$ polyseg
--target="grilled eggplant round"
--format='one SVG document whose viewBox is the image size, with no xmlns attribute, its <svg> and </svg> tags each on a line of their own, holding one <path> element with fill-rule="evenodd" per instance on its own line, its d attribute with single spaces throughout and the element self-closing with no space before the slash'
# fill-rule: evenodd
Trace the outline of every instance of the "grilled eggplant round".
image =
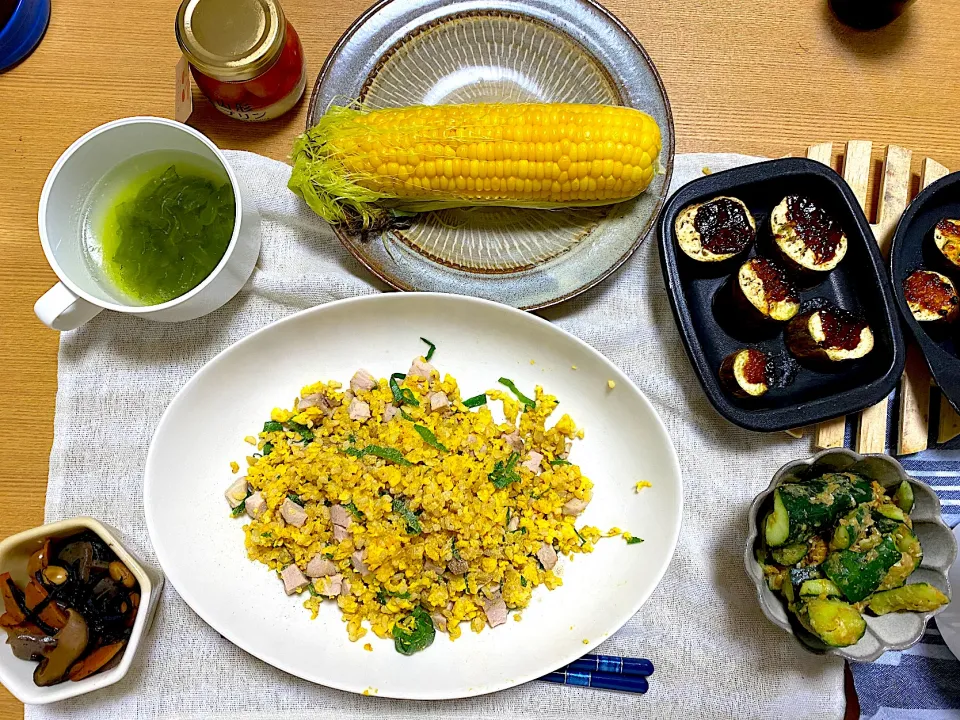
<svg viewBox="0 0 960 720">
<path fill-rule="evenodd" d="M 755 221 L 746 205 L 737 198 L 722 196 L 701 204 L 694 204 L 684 209 L 675 220 L 675 231 L 680 248 L 686 256 L 695 261 L 707 263 L 722 262 L 742 253 L 754 242 L 756 235 Z"/>
<path fill-rule="evenodd" d="M 769 389 L 769 359 L 765 352 L 752 348 L 743 348 L 732 353 L 723 360 L 718 373 L 722 386 L 734 396 L 740 398 L 759 397 L 767 393 Z"/>
<path fill-rule="evenodd" d="M 952 323 L 960 313 L 960 299 L 952 281 L 946 276 L 934 271 L 921 269 L 911 273 L 904 282 L 904 297 L 913 316 L 918 322 L 931 323 Z"/>
<path fill-rule="evenodd" d="M 744 314 L 744 320 L 756 322 L 784 322 L 789 320 L 799 312 L 799 294 L 782 268 L 769 259 L 757 257 L 748 260 L 741 265 L 731 285 L 735 309 L 741 310 Z"/>
<path fill-rule="evenodd" d="M 960 268 L 960 220 L 955 219 L 943 218 L 936 225 L 934 229 L 934 240 L 937 247 L 949 265 L 955 268 Z"/>
<path fill-rule="evenodd" d="M 788 323 L 785 334 L 785 341 L 790 352 L 799 359 L 831 363 L 862 358 L 872 350 L 874 345 L 874 337 L 871 329 L 866 322 L 845 310 L 831 305 L 827 305 L 817 309 L 809 310 L 798 315 Z"/>
<path fill-rule="evenodd" d="M 838 223 L 821 207 L 808 197 L 791 195 L 784 198 L 771 212 L 771 229 L 775 245 L 788 269 L 806 277 L 819 276 L 832 270 L 839 264 L 847 252 L 848 240 Z"/>
</svg>

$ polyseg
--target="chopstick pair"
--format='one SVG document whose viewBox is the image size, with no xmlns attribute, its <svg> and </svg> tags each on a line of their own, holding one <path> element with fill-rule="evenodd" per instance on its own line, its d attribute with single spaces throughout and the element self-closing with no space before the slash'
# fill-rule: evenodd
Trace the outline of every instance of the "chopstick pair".
<svg viewBox="0 0 960 720">
<path fill-rule="evenodd" d="M 647 677 L 653 673 L 654 667 L 651 661 L 644 659 L 589 654 L 560 669 L 541 678 L 543 681 L 561 684 L 643 694 L 649 687 Z"/>
</svg>

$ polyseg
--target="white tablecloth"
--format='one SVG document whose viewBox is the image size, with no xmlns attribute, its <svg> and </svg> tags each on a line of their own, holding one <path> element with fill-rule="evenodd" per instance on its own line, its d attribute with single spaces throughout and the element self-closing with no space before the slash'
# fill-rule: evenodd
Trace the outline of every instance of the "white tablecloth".
<svg viewBox="0 0 960 720">
<path fill-rule="evenodd" d="M 535 682 L 496 694 L 467 700 L 425 703 L 357 696 L 311 684 L 281 672 L 236 648 L 203 623 L 167 583 L 155 624 L 126 679 L 106 690 L 52 706 L 26 708 L 26 720 L 54 718 L 223 718 L 464 718 L 505 719 L 616 718 L 818 719 L 843 717 L 842 661 L 812 656 L 763 618 L 741 563 L 748 505 L 782 463 L 808 452 L 808 446 L 780 434 L 766 436 L 743 431 L 721 419 L 709 405 L 685 356 L 665 294 L 655 239 L 648 239 L 620 271 L 596 289 L 542 314 L 598 349 L 632 377 L 655 406 L 668 427 L 681 459 L 685 486 L 683 530 L 673 563 L 651 600 L 599 652 L 652 659 L 656 666 L 648 695 L 637 696 Z M 230 152 L 229 159 L 259 199 L 263 222 L 263 248 L 257 270 L 240 294 L 220 311 L 192 322 L 169 326 L 105 312 L 79 330 L 62 335 L 59 357 L 59 385 L 46 511 L 47 521 L 88 514 L 114 524 L 141 556 L 155 562 L 145 527 L 141 480 L 149 441 L 162 412 L 184 383 L 213 355 L 264 325 L 301 309 L 347 297 L 384 290 L 340 245 L 330 230 L 285 188 L 288 166 L 250 153 Z M 715 171 L 757 160 L 743 156 L 694 154 L 676 157 L 674 188 L 700 175 L 705 165 Z M 198 549 L 197 563 L 216 562 Z"/>
</svg>

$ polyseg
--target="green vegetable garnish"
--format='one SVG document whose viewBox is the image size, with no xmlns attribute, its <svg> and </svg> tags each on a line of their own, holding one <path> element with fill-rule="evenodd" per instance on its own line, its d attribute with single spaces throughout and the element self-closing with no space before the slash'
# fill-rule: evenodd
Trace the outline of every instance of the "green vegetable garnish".
<svg viewBox="0 0 960 720">
<path fill-rule="evenodd" d="M 374 445 L 369 445 L 362 449 L 352 448 L 348 448 L 343 452 L 354 457 L 360 458 L 366 455 L 372 455 L 406 466 L 414 465 L 404 457 L 398 450 L 391 448 L 386 448 Z"/>
<path fill-rule="evenodd" d="M 559 458 L 549 461 L 549 465 L 553 466 L 566 465 L 572 465 L 572 463 L 564 459 Z"/>
<path fill-rule="evenodd" d="M 644 542 L 643 538 L 633 537 L 628 538 L 630 539 L 626 539 L 626 543 L 629 545 L 639 544 Z"/>
<path fill-rule="evenodd" d="M 463 401 L 463 405 L 470 408 L 478 407 L 487 404 L 487 397 L 485 393 L 481 393 L 481 394 L 474 396 Z"/>
<path fill-rule="evenodd" d="M 392 631 L 395 642 L 395 650 L 404 655 L 411 655 L 428 647 L 432 644 L 435 638 L 436 632 L 432 619 L 426 611 L 420 606 L 416 606 L 411 613 L 415 625 L 412 630 L 406 630 L 395 624 Z"/>
<path fill-rule="evenodd" d="M 380 605 L 385 605 L 388 597 L 400 599 L 410 599 L 411 597 L 409 592 L 398 593 L 390 591 L 381 590 L 377 593 L 376 597 Z"/>
<path fill-rule="evenodd" d="M 585 538 L 581 535 L 579 531 L 574 527 L 574 531 L 577 536 L 580 540 L 580 546 L 583 547 L 586 542 Z"/>
<path fill-rule="evenodd" d="M 405 405 L 418 406 L 419 404 L 412 392 L 409 388 L 401 388 L 397 381 L 401 381 L 406 379 L 406 375 L 402 373 L 395 373 L 390 376 L 388 384 L 393 394 L 394 400 L 397 405 Z"/>
<path fill-rule="evenodd" d="M 261 534 L 261 537 L 266 538 L 272 538 L 273 536 L 273 534 L 269 532 L 267 532 Z"/>
<path fill-rule="evenodd" d="M 270 455 L 274 449 L 274 445 L 270 442 L 266 442 L 263 447 L 263 452 L 262 456 Z"/>
<path fill-rule="evenodd" d="M 245 511 L 245 503 L 241 503 L 236 507 L 231 510 L 231 517 L 235 518 L 241 516 Z"/>
<path fill-rule="evenodd" d="M 410 510 L 406 503 L 401 498 L 394 498 L 392 505 L 393 511 L 402 517 L 407 522 L 407 530 L 409 534 L 418 534 L 422 533 L 422 527 L 416 514 Z"/>
<path fill-rule="evenodd" d="M 527 581 L 525 577 L 521 575 L 520 579 L 521 585 L 524 587 L 528 586 L 527 585 Z"/>
<path fill-rule="evenodd" d="M 351 502 L 344 504 L 343 507 L 350 511 L 353 516 L 358 520 L 363 520 L 365 516 L 363 512 L 360 511 L 352 501 Z"/>
<path fill-rule="evenodd" d="M 462 559 L 456 546 L 455 542 L 455 538 L 451 538 L 451 552 L 452 556 L 456 559 Z"/>
<path fill-rule="evenodd" d="M 415 422 L 415 419 L 405 411 L 402 409 L 400 409 L 400 414 L 402 418 L 406 420 L 411 422 Z"/>
<path fill-rule="evenodd" d="M 513 451 L 505 464 L 503 461 L 497 461 L 492 472 L 488 476 L 496 488 L 503 489 L 513 482 L 519 481 L 520 477 L 514 468 L 519 458 L 519 454 Z"/>
<path fill-rule="evenodd" d="M 435 344 L 423 337 L 420 337 L 420 340 L 427 344 L 430 347 L 427 353 L 424 357 L 425 361 L 429 362 L 433 356 L 435 352 L 436 348 Z"/>
<path fill-rule="evenodd" d="M 230 243 L 236 215 L 234 196 L 230 181 L 204 168 L 179 162 L 155 168 L 129 183 L 111 199 L 103 214 L 103 224 L 94 231 L 100 246 L 98 254 L 103 272 L 120 291 L 145 305 L 159 304 L 181 296 L 200 284 L 219 263 Z"/>
<path fill-rule="evenodd" d="M 536 407 L 536 402 L 523 394 L 516 386 L 513 381 L 507 378 L 502 377 L 497 381 L 501 384 L 505 386 L 512 391 L 519 401 L 531 409 Z"/>
<path fill-rule="evenodd" d="M 304 502 L 299 495 L 291 493 L 287 493 L 287 498 L 292 502 L 302 507 L 304 506 Z"/>
<path fill-rule="evenodd" d="M 300 434 L 302 440 L 306 443 L 312 442 L 315 436 L 313 431 L 305 425 L 289 421 L 287 423 L 288 428 L 292 431 Z"/>
<path fill-rule="evenodd" d="M 321 595 L 320 594 L 315 588 L 313 582 L 310 582 L 307 586 L 307 588 L 311 596 L 317 597 Z"/>
<path fill-rule="evenodd" d="M 428 428 L 421 425 L 415 424 L 414 429 L 423 440 L 429 445 L 443 452 L 449 452 L 446 446 L 439 442 L 434 433 Z"/>
<path fill-rule="evenodd" d="M 283 429 L 282 423 L 275 421 L 270 420 L 264 423 L 263 430 L 262 432 L 271 432 L 282 431 Z"/>
</svg>

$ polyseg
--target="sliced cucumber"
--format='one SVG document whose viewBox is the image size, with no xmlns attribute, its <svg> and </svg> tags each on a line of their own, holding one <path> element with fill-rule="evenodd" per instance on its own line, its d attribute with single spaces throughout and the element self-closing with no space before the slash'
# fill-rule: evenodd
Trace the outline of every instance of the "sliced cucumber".
<svg viewBox="0 0 960 720">
<path fill-rule="evenodd" d="M 890 503 L 879 505 L 876 509 L 879 514 L 885 518 L 903 523 L 907 520 L 903 510 L 895 505 Z"/>
<path fill-rule="evenodd" d="M 841 593 L 838 587 L 829 579 L 824 578 L 820 579 L 814 579 L 805 581 L 800 587 L 799 593 L 801 597 L 840 597 Z"/>
<path fill-rule="evenodd" d="M 800 562 L 807 554 L 809 546 L 805 543 L 797 543 L 773 549 L 771 555 L 773 561 L 781 565 L 794 565 Z"/>
<path fill-rule="evenodd" d="M 900 560 L 892 566 L 876 590 L 883 591 L 903 586 L 909 577 L 919 566 L 923 557 L 922 548 L 918 539 L 911 529 L 901 523 L 891 535 L 901 555 Z"/>
<path fill-rule="evenodd" d="M 877 547 L 862 553 L 846 550 L 831 553 L 823 565 L 824 574 L 837 585 L 846 599 L 851 602 L 859 602 L 875 591 L 891 567 L 901 559 L 901 553 L 898 549 L 893 538 L 888 536 Z"/>
<path fill-rule="evenodd" d="M 806 582 L 810 580 L 822 578 L 823 576 L 821 569 L 815 565 L 802 568 L 790 568 L 789 573 L 790 584 L 796 587 L 802 586 Z"/>
<path fill-rule="evenodd" d="M 887 518 L 874 511 L 872 515 L 875 529 L 882 535 L 888 535 L 896 531 L 896 529 L 902 525 L 902 522 L 892 519 Z"/>
<path fill-rule="evenodd" d="M 909 481 L 903 480 L 893 496 L 893 503 L 905 513 L 909 514 L 912 510 L 914 506 L 914 495 L 912 487 Z"/>
<path fill-rule="evenodd" d="M 870 599 L 868 605 L 871 612 L 876 615 L 884 615 L 892 612 L 907 611 L 925 612 L 934 610 L 950 601 L 947 596 L 935 587 L 926 583 L 917 583 L 876 593 Z"/>
<path fill-rule="evenodd" d="M 828 474 L 823 477 L 804 482 L 784 484 L 777 488 L 774 494 L 774 511 L 766 518 L 766 542 L 771 548 L 807 540 L 819 530 L 830 525 L 840 516 L 856 506 L 851 489 L 852 485 L 845 474 Z"/>
<path fill-rule="evenodd" d="M 865 633 L 866 623 L 855 607 L 841 600 L 833 598 L 810 598 L 802 607 L 800 613 L 801 622 L 815 635 L 828 645 L 834 647 L 845 647 L 857 643 Z"/>
<path fill-rule="evenodd" d="M 783 545 L 787 542 L 790 532 L 790 520 L 778 489 L 774 494 L 774 508 L 772 512 L 767 515 L 765 522 L 765 539 L 768 546 L 772 548 L 778 547 Z"/>
<path fill-rule="evenodd" d="M 866 507 L 860 506 L 849 513 L 839 521 L 831 539 L 830 548 L 834 550 L 843 550 L 848 549 L 864 535 L 866 528 L 870 522 L 870 514 Z"/>
</svg>

